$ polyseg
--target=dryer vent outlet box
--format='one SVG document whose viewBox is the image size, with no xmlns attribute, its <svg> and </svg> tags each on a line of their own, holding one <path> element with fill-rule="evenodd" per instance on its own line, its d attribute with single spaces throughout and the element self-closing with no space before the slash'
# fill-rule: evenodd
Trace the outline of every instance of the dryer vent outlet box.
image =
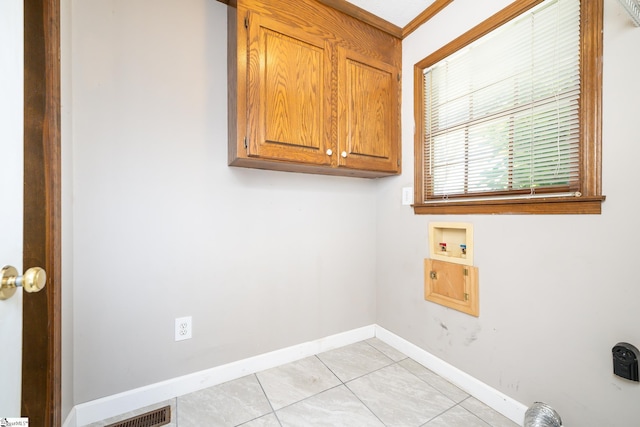
<svg viewBox="0 0 640 427">
<path fill-rule="evenodd" d="M 630 380 L 638 382 L 639 378 L 638 360 L 640 357 L 640 352 L 636 347 L 628 343 L 619 343 L 614 346 L 612 350 L 614 375 Z"/>
</svg>

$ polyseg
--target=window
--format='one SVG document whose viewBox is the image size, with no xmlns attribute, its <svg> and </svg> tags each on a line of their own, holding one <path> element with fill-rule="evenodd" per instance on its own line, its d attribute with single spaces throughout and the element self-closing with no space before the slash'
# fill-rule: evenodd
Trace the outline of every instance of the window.
<svg viewBox="0 0 640 427">
<path fill-rule="evenodd" d="M 415 68 L 416 145 L 416 213 L 600 213 L 602 203 L 600 165 L 602 21 L 602 0 L 519 0 L 480 25 L 418 63 Z"/>
</svg>

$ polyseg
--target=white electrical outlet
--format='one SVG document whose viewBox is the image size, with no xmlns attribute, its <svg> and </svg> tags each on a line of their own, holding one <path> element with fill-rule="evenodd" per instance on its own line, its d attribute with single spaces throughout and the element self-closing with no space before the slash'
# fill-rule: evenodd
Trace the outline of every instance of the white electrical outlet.
<svg viewBox="0 0 640 427">
<path fill-rule="evenodd" d="M 402 205 L 411 205 L 413 202 L 413 188 L 411 187 L 405 187 L 403 188 L 402 189 Z"/>
<path fill-rule="evenodd" d="M 175 318 L 175 341 L 179 341 L 193 338 L 192 337 L 192 316 L 187 317 Z"/>
</svg>

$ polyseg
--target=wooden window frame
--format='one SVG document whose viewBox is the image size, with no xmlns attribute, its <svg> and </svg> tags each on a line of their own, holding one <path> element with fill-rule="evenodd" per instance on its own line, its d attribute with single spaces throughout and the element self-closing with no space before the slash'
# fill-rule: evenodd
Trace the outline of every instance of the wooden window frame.
<svg viewBox="0 0 640 427">
<path fill-rule="evenodd" d="M 580 189 L 581 197 L 549 197 L 514 199 L 502 199 L 475 201 L 455 200 L 424 203 L 424 143 L 425 139 L 423 73 L 425 69 L 454 53 L 520 15 L 544 0 L 518 0 L 464 34 L 415 64 L 414 69 L 414 118 L 417 125 L 415 135 L 415 190 L 413 207 L 415 214 L 601 214 L 601 205 L 605 198 L 602 194 L 601 181 L 602 95 L 603 17 L 603 0 L 581 0 L 581 53 L 580 144 Z"/>
</svg>

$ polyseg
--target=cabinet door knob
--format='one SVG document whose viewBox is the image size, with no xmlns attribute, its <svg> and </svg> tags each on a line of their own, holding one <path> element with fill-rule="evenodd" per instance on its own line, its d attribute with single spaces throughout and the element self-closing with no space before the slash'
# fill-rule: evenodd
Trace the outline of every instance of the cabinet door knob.
<svg viewBox="0 0 640 427">
<path fill-rule="evenodd" d="M 344 150 L 341 154 L 342 157 L 345 158 L 347 157 L 347 152 L 345 151 Z"/>
<path fill-rule="evenodd" d="M 333 153 L 331 149 L 327 149 L 326 154 L 329 156 L 331 156 Z"/>
</svg>

